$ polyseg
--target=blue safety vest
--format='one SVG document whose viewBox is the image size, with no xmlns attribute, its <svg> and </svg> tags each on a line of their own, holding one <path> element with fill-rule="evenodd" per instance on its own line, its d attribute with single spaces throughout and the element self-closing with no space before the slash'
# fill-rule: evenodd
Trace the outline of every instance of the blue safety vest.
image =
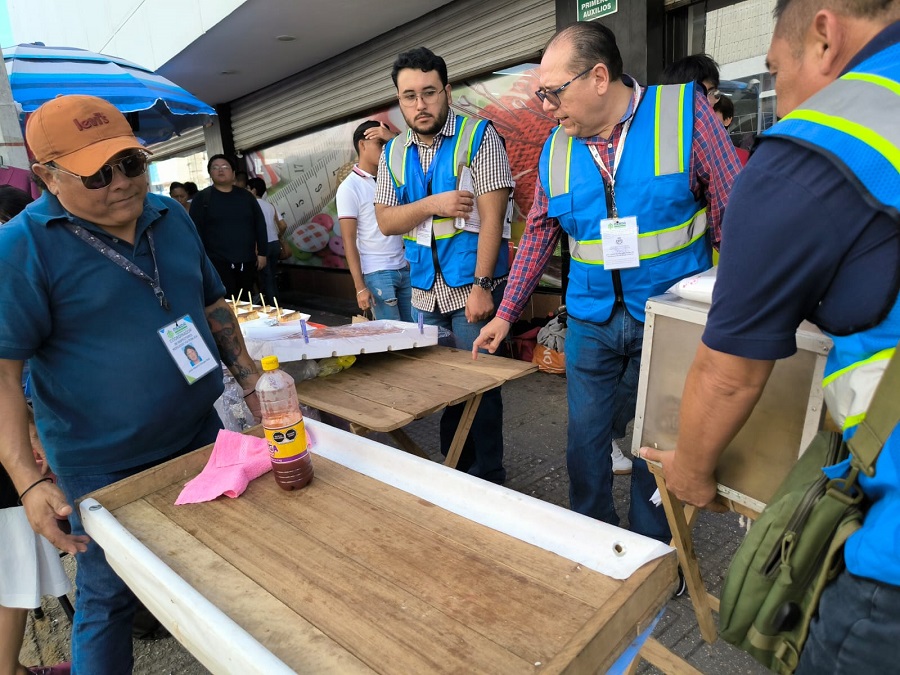
<svg viewBox="0 0 900 675">
<path fill-rule="evenodd" d="M 868 59 L 813 96 L 766 132 L 765 136 L 787 139 L 827 156 L 862 193 L 865 199 L 900 223 L 900 44 L 895 44 Z M 875 390 L 900 338 L 900 301 L 899 297 L 885 319 L 875 327 L 849 335 L 831 335 L 834 345 L 827 359 L 823 384 L 830 414 L 843 427 L 845 438 L 851 438 L 865 415 Z M 845 547 L 845 559 L 849 572 L 895 585 L 900 583 L 900 429 L 895 429 L 879 455 L 874 477 L 860 474 L 859 484 L 871 502 L 862 528 L 851 536 Z M 847 472 L 848 461 L 827 471 L 833 477 Z"/>
<path fill-rule="evenodd" d="M 391 140 L 385 148 L 386 163 L 400 204 L 409 204 L 432 194 L 456 190 L 459 166 L 470 166 L 481 145 L 487 125 L 487 121 L 456 115 L 454 136 L 443 138 L 426 174 L 422 169 L 417 147 L 409 130 L 404 137 L 398 136 Z M 433 244 L 444 280 L 451 287 L 469 286 L 474 282 L 479 234 L 454 227 L 454 219 L 435 216 L 432 224 Z M 406 258 L 410 264 L 410 280 L 413 287 L 426 290 L 433 288 L 435 277 L 433 252 L 430 247 L 417 243 L 415 229 L 403 236 Z M 496 278 L 508 274 L 509 247 L 502 243 L 492 277 Z"/>
<path fill-rule="evenodd" d="M 619 216 L 638 216 L 640 266 L 615 272 L 604 270 L 600 220 L 608 217 L 604 183 L 599 169 L 585 144 L 567 135 L 561 127 L 553 131 L 544 146 L 539 165 L 541 183 L 548 197 L 547 215 L 556 219 L 568 235 L 571 258 L 566 303 L 568 312 L 575 318 L 602 323 L 609 319 L 615 307 L 614 273 L 620 275 L 622 295 L 626 309 L 636 320 L 643 321 L 647 298 L 662 293 L 679 280 L 711 267 L 711 250 L 707 235 L 706 209 L 691 192 L 689 171 L 694 122 L 693 85 L 669 85 L 647 89 L 635 112 L 615 176 L 616 205 Z"/>
</svg>

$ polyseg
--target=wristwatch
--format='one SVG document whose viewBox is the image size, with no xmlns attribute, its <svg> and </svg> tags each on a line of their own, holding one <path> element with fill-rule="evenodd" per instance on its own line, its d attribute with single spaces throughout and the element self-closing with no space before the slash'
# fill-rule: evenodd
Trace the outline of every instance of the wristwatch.
<svg viewBox="0 0 900 675">
<path fill-rule="evenodd" d="M 488 291 L 492 290 L 493 280 L 491 277 L 485 277 L 487 276 L 479 277 L 475 276 L 474 284 L 478 286 L 483 289 Z"/>
</svg>

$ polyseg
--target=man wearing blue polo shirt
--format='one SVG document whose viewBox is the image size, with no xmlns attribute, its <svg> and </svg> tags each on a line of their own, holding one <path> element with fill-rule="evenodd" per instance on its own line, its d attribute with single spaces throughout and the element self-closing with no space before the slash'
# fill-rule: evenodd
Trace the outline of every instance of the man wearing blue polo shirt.
<svg viewBox="0 0 900 675">
<path fill-rule="evenodd" d="M 247 394 L 251 409 L 259 407 L 252 391 L 259 374 L 245 349 L 236 321 L 223 299 L 224 287 L 206 255 L 189 215 L 173 200 L 148 194 L 147 157 L 123 115 L 107 102 L 91 96 L 62 96 L 44 104 L 29 118 L 25 137 L 38 162 L 31 167 L 48 188 L 45 195 L 0 229 L 0 415 L 5 422 L 0 439 L 0 461 L 10 474 L 33 529 L 64 550 L 78 555 L 76 610 L 72 642 L 72 673 L 95 675 L 131 672 L 131 633 L 134 597 L 106 562 L 103 551 L 86 536 L 74 504 L 81 496 L 214 440 L 221 425 L 212 405 L 224 389 L 216 354 L 227 364 Z M 42 477 L 32 459 L 20 379 L 24 360 L 30 362 L 37 429 L 59 486 Z M 188 343 L 210 364 L 191 367 L 183 352 Z M 73 532 L 65 535 L 59 524 L 68 518 Z"/>
</svg>

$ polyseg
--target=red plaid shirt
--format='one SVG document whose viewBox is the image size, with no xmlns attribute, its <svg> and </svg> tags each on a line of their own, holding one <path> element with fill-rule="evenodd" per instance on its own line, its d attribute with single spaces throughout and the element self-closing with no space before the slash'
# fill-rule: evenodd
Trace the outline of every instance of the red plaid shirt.
<svg viewBox="0 0 900 675">
<path fill-rule="evenodd" d="M 691 190 L 698 199 L 709 207 L 707 218 L 714 246 L 718 249 L 721 233 L 722 217 L 733 182 L 741 167 L 737 154 L 721 122 L 713 111 L 705 95 L 697 88 L 695 94 L 695 118 L 689 169 Z M 533 204 L 527 218 L 525 230 L 518 247 L 503 300 L 496 315 L 512 323 L 521 315 L 538 282 L 562 232 L 557 220 L 547 216 L 548 199 L 538 176 Z M 607 166 L 612 166 L 624 124 L 635 113 L 630 103 L 626 114 L 614 127 L 609 140 L 597 137 L 575 139 L 580 142 L 596 147 Z M 626 76 L 626 84 L 635 82 Z M 647 88 L 641 87 L 641 98 Z"/>
</svg>

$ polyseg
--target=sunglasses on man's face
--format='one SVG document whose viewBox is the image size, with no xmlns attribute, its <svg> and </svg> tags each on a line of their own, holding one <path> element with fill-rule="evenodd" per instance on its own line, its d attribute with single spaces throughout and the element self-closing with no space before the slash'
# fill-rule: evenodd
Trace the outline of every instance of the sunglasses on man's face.
<svg viewBox="0 0 900 675">
<path fill-rule="evenodd" d="M 88 176 L 82 176 L 66 170 L 56 165 L 51 165 L 54 169 L 75 177 L 80 178 L 85 188 L 95 190 L 106 188 L 111 184 L 113 178 L 114 170 L 118 169 L 126 178 L 135 178 L 145 174 L 147 170 L 149 161 L 148 156 L 142 152 L 122 157 L 119 161 L 105 164 L 96 172 Z"/>
</svg>

